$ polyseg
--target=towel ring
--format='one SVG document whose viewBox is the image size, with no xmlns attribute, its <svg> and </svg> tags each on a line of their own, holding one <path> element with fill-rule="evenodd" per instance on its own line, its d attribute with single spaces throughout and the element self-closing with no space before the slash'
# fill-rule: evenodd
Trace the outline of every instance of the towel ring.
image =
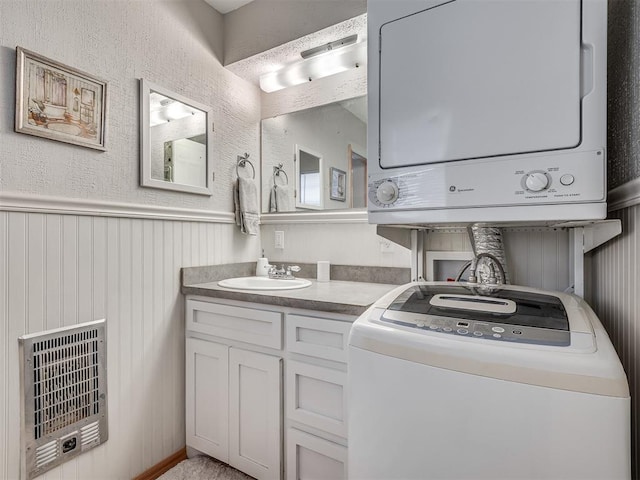
<svg viewBox="0 0 640 480">
<path fill-rule="evenodd" d="M 255 179 L 255 169 L 252 163 L 248 160 L 249 156 L 250 155 L 247 153 L 243 156 L 238 155 L 237 158 L 236 173 L 238 177 L 240 177 L 239 172 L 239 167 L 241 167 L 246 168 L 246 164 L 248 163 L 252 170 L 252 176 L 251 178 Z"/>
<path fill-rule="evenodd" d="M 282 167 L 282 163 L 277 166 L 273 166 L 273 181 L 275 186 L 276 184 L 276 177 L 279 177 L 281 172 L 285 177 L 285 181 L 284 185 L 288 185 L 288 177 L 286 173 L 283 169 Z"/>
</svg>

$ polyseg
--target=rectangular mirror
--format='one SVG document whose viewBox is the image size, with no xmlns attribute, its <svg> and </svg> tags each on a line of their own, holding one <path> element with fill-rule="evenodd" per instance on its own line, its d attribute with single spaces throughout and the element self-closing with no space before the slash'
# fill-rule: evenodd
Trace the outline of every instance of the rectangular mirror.
<svg viewBox="0 0 640 480">
<path fill-rule="evenodd" d="M 140 79 L 140 102 L 141 122 L 140 126 L 141 150 L 141 186 L 206 195 L 212 195 L 212 139 L 207 127 L 211 121 L 212 112 L 211 108 L 177 94 L 143 79 Z"/>
<path fill-rule="evenodd" d="M 367 183 L 366 158 L 367 102 L 366 95 L 319 106 L 262 120 L 262 213 L 268 213 L 313 210 L 329 210 L 366 207 Z M 343 177 L 335 172 L 343 172 Z"/>
</svg>

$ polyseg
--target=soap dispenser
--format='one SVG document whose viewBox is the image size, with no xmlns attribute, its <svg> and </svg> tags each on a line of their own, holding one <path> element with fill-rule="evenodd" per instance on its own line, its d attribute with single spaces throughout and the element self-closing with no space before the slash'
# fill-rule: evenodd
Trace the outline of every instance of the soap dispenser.
<svg viewBox="0 0 640 480">
<path fill-rule="evenodd" d="M 267 258 L 264 257 L 264 250 L 262 250 L 262 257 L 259 258 L 257 262 L 256 269 L 256 276 L 268 276 L 268 270 L 270 266 Z"/>
</svg>

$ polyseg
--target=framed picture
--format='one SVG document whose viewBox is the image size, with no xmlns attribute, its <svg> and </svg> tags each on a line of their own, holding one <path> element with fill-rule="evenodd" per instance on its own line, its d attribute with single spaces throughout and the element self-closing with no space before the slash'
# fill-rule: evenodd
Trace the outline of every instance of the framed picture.
<svg viewBox="0 0 640 480">
<path fill-rule="evenodd" d="M 346 172 L 341 170 L 334 167 L 330 167 L 330 199 L 335 200 L 342 201 L 346 201 Z"/>
<path fill-rule="evenodd" d="M 16 85 L 16 103 L 15 132 L 22 133 L 105 151 L 106 102 L 107 82 L 17 46 Z"/>
</svg>

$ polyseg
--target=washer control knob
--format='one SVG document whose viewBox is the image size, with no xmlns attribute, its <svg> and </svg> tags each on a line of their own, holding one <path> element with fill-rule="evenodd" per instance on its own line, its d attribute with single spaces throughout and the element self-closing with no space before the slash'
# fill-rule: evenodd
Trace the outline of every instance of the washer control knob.
<svg viewBox="0 0 640 480">
<path fill-rule="evenodd" d="M 377 187 L 376 197 L 379 202 L 384 205 L 389 205 L 393 203 L 398 199 L 399 193 L 398 185 L 392 180 L 386 180 Z"/>
<path fill-rule="evenodd" d="M 532 192 L 540 192 L 548 188 L 549 184 L 549 177 L 543 172 L 539 172 L 531 172 L 527 174 L 524 181 L 526 189 Z"/>
</svg>

